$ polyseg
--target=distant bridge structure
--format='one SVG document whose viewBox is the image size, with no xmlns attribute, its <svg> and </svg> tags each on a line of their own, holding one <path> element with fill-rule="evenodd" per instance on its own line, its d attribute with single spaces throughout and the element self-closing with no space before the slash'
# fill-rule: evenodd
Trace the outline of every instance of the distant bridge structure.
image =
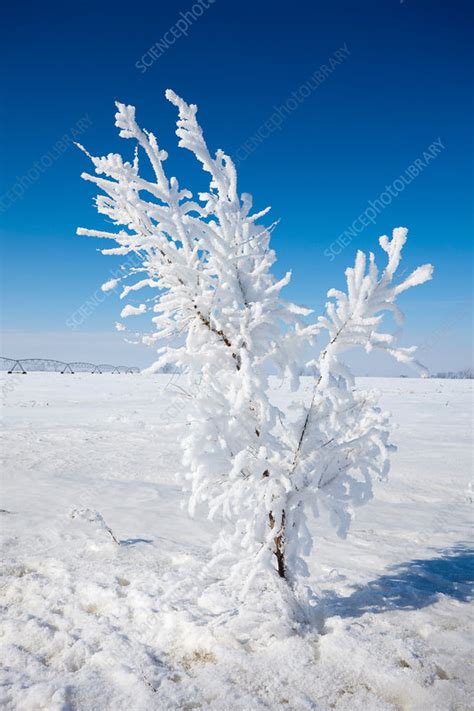
<svg viewBox="0 0 474 711">
<path fill-rule="evenodd" d="M 61 374 L 70 373 L 89 373 L 93 374 L 112 373 L 140 373 L 140 368 L 133 366 L 118 365 L 106 364 L 95 364 L 81 361 L 73 362 L 65 362 L 51 359 L 41 358 L 32 358 L 20 359 L 4 357 L 0 356 L 0 371 L 5 371 L 9 374 L 17 373 L 26 374 L 29 372 L 57 372 Z"/>
</svg>

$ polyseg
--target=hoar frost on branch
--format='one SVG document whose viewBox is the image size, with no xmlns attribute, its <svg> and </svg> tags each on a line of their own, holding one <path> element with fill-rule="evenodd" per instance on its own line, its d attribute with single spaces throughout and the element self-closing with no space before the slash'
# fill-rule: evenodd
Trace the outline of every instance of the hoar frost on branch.
<svg viewBox="0 0 474 711">
<path fill-rule="evenodd" d="M 354 267 L 346 269 L 347 291 L 329 290 L 326 313 L 315 322 L 308 319 L 312 312 L 285 300 L 280 293 L 290 280 L 290 273 L 278 281 L 271 272 L 276 257 L 269 244 L 272 228 L 259 223 L 270 208 L 253 213 L 251 195 L 238 193 L 236 169 L 230 157 L 220 150 L 212 157 L 196 119 L 197 106 L 189 105 L 168 89 L 165 96 L 178 108 L 177 134 L 180 146 L 192 152 L 210 176 L 209 189 L 196 198 L 163 170 L 167 155 L 153 134 L 138 127 L 133 107 L 117 103 L 116 125 L 122 137 L 135 141 L 134 161 L 126 162 L 117 154 L 91 158 L 96 174 L 82 174 L 104 192 L 95 199 L 98 211 L 120 229 L 115 232 L 81 229 L 77 233 L 112 240 L 118 245 L 101 251 L 107 255 L 137 254 L 141 264 L 124 273 L 123 299 L 146 287 L 156 290 L 143 304 L 123 308 L 122 317 L 152 311 L 153 332 L 142 339 L 159 350 L 154 370 L 174 365 L 200 385 L 190 403 L 186 422 L 178 438 L 182 448 L 182 465 L 178 475 L 187 481 L 191 514 L 199 503 L 207 505 L 210 517 L 220 516 L 226 522 L 215 548 L 213 561 L 229 566 L 231 579 L 251 585 L 278 575 L 294 587 L 299 576 L 307 573 L 305 560 L 313 544 L 306 517 L 325 506 L 341 534 L 347 530 L 353 508 L 371 497 L 371 480 L 388 472 L 388 417 L 378 409 L 374 394 L 356 391 L 352 375 L 339 356 L 354 348 L 383 350 L 398 360 L 422 368 L 414 359 L 415 348 L 397 347 L 397 334 L 381 331 L 384 314 L 389 311 L 400 326 L 404 317 L 395 303 L 400 293 L 431 278 L 432 266 L 421 266 L 402 282 L 395 279 L 408 230 L 399 227 L 379 240 L 387 261 L 380 273 L 373 254 L 357 253 Z M 272 372 L 289 379 L 294 392 L 320 333 L 328 340 L 317 360 L 310 361 L 317 373 L 308 404 L 297 400 L 289 415 L 270 400 L 269 376 Z M 139 162 L 144 154 L 153 171 L 154 179 L 139 177 Z"/>
</svg>

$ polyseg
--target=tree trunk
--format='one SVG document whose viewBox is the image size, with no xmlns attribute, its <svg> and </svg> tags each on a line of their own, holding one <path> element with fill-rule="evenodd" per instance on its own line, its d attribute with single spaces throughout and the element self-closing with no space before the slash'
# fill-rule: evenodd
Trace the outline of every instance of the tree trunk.
<svg viewBox="0 0 474 711">
<path fill-rule="evenodd" d="M 274 539 L 275 548 L 274 553 L 277 560 L 277 568 L 278 574 L 281 578 L 286 579 L 285 550 L 285 539 L 284 535 L 285 531 L 285 511 L 282 512 L 282 522 L 280 530 Z M 269 514 L 270 528 L 273 529 L 275 525 L 275 520 L 271 511 Z"/>
</svg>

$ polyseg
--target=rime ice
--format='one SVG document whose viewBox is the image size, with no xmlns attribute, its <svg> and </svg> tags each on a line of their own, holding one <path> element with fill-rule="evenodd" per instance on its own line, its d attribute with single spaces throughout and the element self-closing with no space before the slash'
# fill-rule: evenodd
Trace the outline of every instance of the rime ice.
<svg viewBox="0 0 474 711">
<path fill-rule="evenodd" d="M 183 423 L 171 425 L 176 444 L 182 448 L 177 478 L 189 491 L 189 513 L 204 505 L 211 519 L 218 517 L 223 523 L 209 565 L 239 600 L 247 600 L 247 612 L 257 599 L 275 624 L 267 629 L 268 635 L 287 633 L 304 619 L 308 600 L 300 595 L 313 540 L 306 519 L 326 508 L 341 535 L 347 532 L 353 508 L 371 499 L 373 478 L 387 475 L 389 445 L 388 418 L 377 406 L 375 395 L 355 389 L 352 375 L 339 357 L 351 348 L 380 349 L 404 363 L 415 363 L 414 349 L 397 346 L 397 334 L 381 331 L 385 311 L 392 313 L 399 326 L 404 318 L 395 301 L 402 292 L 431 278 L 431 265 L 421 266 L 401 282 L 395 279 L 408 230 L 399 227 L 379 240 L 387 261 L 380 273 L 373 256 L 358 252 L 354 267 L 346 270 L 347 292 L 330 290 L 326 314 L 315 320 L 309 310 L 286 301 L 282 294 L 292 275 L 277 280 L 271 271 L 276 258 L 270 244 L 272 228 L 261 223 L 270 208 L 254 212 L 252 196 L 238 192 L 236 168 L 222 149 L 211 155 L 197 119 L 197 110 L 168 89 L 165 97 L 178 108 L 177 134 L 180 146 L 192 152 L 209 178 L 209 187 L 195 197 L 164 170 L 167 155 L 153 134 L 138 127 L 134 107 L 117 103 L 116 125 L 121 137 L 134 141 L 134 159 L 126 162 L 118 153 L 91 159 L 96 173 L 82 175 L 103 191 L 96 199 L 97 210 L 120 229 L 116 233 L 82 229 L 78 233 L 115 241 L 118 246 L 103 251 L 108 254 L 136 254 L 141 262 L 125 275 L 121 298 L 128 298 L 145 287 L 152 296 L 138 306 L 126 304 L 121 317 L 150 313 L 153 330 L 142 339 L 159 350 L 153 371 L 172 366 L 200 385 L 187 398 Z M 316 371 L 309 404 L 296 395 L 290 412 L 277 406 L 270 396 L 269 377 L 272 372 L 289 381 L 294 391 L 300 386 L 300 374 L 308 368 L 308 356 Z M 151 181 L 140 176 L 141 159 L 148 161 L 155 176 Z M 329 340 L 317 356 L 317 338 Z M 242 615 L 237 627 L 249 628 Z M 216 581 L 216 597 L 222 585 Z"/>
</svg>

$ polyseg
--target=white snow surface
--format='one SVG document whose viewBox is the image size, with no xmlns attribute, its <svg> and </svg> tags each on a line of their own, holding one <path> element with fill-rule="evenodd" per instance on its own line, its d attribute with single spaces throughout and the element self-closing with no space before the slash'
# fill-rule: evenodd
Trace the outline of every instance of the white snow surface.
<svg viewBox="0 0 474 711">
<path fill-rule="evenodd" d="M 347 709 L 472 710 L 472 642 L 472 549 L 469 526 L 472 515 L 472 387 L 469 381 L 397 379 L 359 379 L 360 385 L 382 391 L 381 405 L 393 412 L 393 442 L 400 448 L 393 454 L 390 481 L 375 485 L 375 499 L 359 511 L 346 540 L 339 540 L 323 518 L 313 523 L 315 546 L 308 563 L 312 574 L 308 582 L 316 595 L 318 626 L 304 634 L 276 639 L 243 632 L 239 639 L 227 638 L 219 602 L 206 595 L 207 577 L 202 574 L 219 522 L 210 523 L 201 511 L 191 520 L 186 511 L 186 497 L 174 477 L 179 446 L 164 435 L 164 424 L 181 416 L 181 402 L 170 375 L 29 373 L 0 376 L 3 403 L 1 531 L 3 546 L 1 663 L 3 668 L 0 701 L 1 708 L 27 711 L 213 709 Z M 274 382 L 274 398 L 283 405 L 289 396 L 286 386 Z"/>
</svg>

